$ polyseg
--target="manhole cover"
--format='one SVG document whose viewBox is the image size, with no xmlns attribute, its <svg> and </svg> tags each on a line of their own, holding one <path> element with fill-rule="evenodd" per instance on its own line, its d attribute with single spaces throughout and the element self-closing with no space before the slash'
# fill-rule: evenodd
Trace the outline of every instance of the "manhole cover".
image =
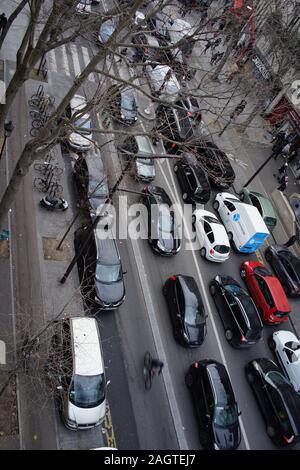
<svg viewBox="0 0 300 470">
<path fill-rule="evenodd" d="M 68 242 L 64 241 L 60 249 L 58 251 L 56 248 L 60 241 L 55 238 L 44 237 L 42 238 L 43 242 L 43 247 L 44 259 L 48 260 L 63 261 L 70 259 L 70 248 Z"/>
</svg>

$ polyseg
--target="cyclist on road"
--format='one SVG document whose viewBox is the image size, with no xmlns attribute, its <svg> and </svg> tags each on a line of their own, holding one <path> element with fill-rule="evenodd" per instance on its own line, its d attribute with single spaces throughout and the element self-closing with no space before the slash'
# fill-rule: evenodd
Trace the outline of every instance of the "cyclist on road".
<svg viewBox="0 0 300 470">
<path fill-rule="evenodd" d="M 158 359 L 153 358 L 151 362 L 151 372 L 156 373 L 156 371 L 158 371 L 157 375 L 160 375 L 164 366 L 164 363 Z"/>
</svg>

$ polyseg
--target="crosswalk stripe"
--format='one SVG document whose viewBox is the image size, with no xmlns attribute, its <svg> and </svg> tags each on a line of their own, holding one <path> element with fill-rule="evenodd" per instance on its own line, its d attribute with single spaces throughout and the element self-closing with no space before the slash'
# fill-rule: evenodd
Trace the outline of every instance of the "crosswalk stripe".
<svg viewBox="0 0 300 470">
<path fill-rule="evenodd" d="M 83 46 L 81 48 L 84 64 L 85 67 L 89 64 L 90 60 L 89 52 L 87 47 Z M 93 73 L 92 72 L 89 76 L 89 79 L 94 82 L 95 82 L 95 78 Z"/>
<path fill-rule="evenodd" d="M 55 49 L 54 51 L 53 49 L 48 52 L 47 57 L 49 61 L 49 67 L 51 71 L 56 72 L 57 72 L 56 60 L 55 53 Z"/>
<path fill-rule="evenodd" d="M 78 49 L 77 48 L 74 44 L 70 44 L 71 54 L 72 59 L 74 68 L 74 71 L 76 76 L 80 74 L 81 73 L 81 69 L 79 61 L 78 53 Z"/>
<path fill-rule="evenodd" d="M 66 50 L 65 45 L 62 45 L 60 48 L 62 52 L 63 62 L 63 67 L 65 71 L 66 75 L 70 76 L 71 75 L 68 62 L 68 58 Z"/>
</svg>

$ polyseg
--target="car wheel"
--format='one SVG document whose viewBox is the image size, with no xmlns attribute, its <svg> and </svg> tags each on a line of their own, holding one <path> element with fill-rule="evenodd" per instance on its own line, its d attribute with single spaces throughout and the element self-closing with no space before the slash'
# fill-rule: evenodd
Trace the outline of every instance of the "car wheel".
<svg viewBox="0 0 300 470">
<path fill-rule="evenodd" d="M 274 351 L 275 351 L 276 347 L 276 344 L 273 338 L 270 338 L 268 343 L 271 350 Z"/>
<path fill-rule="evenodd" d="M 246 375 L 248 383 L 251 384 L 253 384 L 255 380 L 253 373 L 249 372 Z"/>
<path fill-rule="evenodd" d="M 231 341 L 233 337 L 233 333 L 232 330 L 228 329 L 225 331 L 225 338 L 229 341 Z"/>
<path fill-rule="evenodd" d="M 244 279 L 246 278 L 246 270 L 245 269 L 241 269 L 240 274 L 241 278 Z"/>
<path fill-rule="evenodd" d="M 193 377 L 191 373 L 187 373 L 185 377 L 185 382 L 187 387 L 189 388 L 193 385 L 194 381 Z"/>
<path fill-rule="evenodd" d="M 176 173 L 178 171 L 178 167 L 176 164 L 174 167 L 174 172 Z"/>
<path fill-rule="evenodd" d="M 239 194 L 240 200 L 243 201 L 244 201 L 245 197 L 245 195 L 243 192 Z"/>
<path fill-rule="evenodd" d="M 186 194 L 188 193 L 183 193 L 182 197 L 184 201 L 187 200 L 188 195 Z"/>
<path fill-rule="evenodd" d="M 219 202 L 218 201 L 214 201 L 213 204 L 213 208 L 216 210 L 220 209 L 219 208 Z"/>
<path fill-rule="evenodd" d="M 233 236 L 232 232 L 228 232 L 228 238 L 230 242 L 233 240 Z"/>
<path fill-rule="evenodd" d="M 200 253 L 201 257 L 205 258 L 206 256 L 206 249 L 204 246 L 202 249 L 201 247 Z"/>
<path fill-rule="evenodd" d="M 275 437 L 275 428 L 272 426 L 267 426 L 267 427 L 266 431 L 268 436 L 271 438 Z"/>
<path fill-rule="evenodd" d="M 193 213 L 192 218 L 192 224 L 195 225 L 196 221 L 196 217 Z"/>
<path fill-rule="evenodd" d="M 211 284 L 210 287 L 210 292 L 212 296 L 215 296 L 216 292 L 216 288 L 215 284 Z"/>
<path fill-rule="evenodd" d="M 265 254 L 265 258 L 267 261 L 267 262 L 271 263 L 272 259 L 272 255 L 268 250 Z"/>
</svg>

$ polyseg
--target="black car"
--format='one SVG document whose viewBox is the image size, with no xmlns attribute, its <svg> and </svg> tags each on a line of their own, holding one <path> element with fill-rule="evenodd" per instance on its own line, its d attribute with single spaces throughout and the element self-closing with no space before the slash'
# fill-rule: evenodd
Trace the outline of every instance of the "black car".
<svg viewBox="0 0 300 470">
<path fill-rule="evenodd" d="M 279 279 L 287 295 L 294 296 L 300 296 L 300 259 L 291 253 L 286 247 L 278 245 L 273 245 L 268 247 L 265 251 L 265 256 L 266 260 L 270 263 L 276 275 Z"/>
<path fill-rule="evenodd" d="M 178 237 L 177 228 L 173 211 L 170 209 L 172 205 L 171 200 L 163 188 L 156 186 L 146 186 L 143 190 L 143 194 L 142 199 L 148 211 L 148 240 L 153 250 L 164 256 L 171 256 L 176 254 L 180 250 L 181 242 Z"/>
<path fill-rule="evenodd" d="M 241 434 L 238 417 L 240 415 L 228 373 L 224 365 L 214 360 L 204 360 L 192 363 L 186 376 L 186 384 L 191 391 L 199 427 L 200 440 L 201 444 L 205 449 L 224 450 L 234 450 L 238 448 L 241 440 Z"/>
<path fill-rule="evenodd" d="M 206 318 L 207 316 L 205 312 L 203 302 L 198 287 L 194 278 L 189 276 L 178 274 L 170 277 L 165 283 L 163 288 L 163 292 L 167 302 L 173 328 L 174 336 L 180 343 L 186 346 L 193 347 L 200 346 L 203 342 L 207 333 Z"/>
<path fill-rule="evenodd" d="M 157 39 L 149 34 L 142 32 L 134 34 L 132 38 L 132 42 L 136 47 L 137 60 L 143 62 L 147 61 L 152 62 L 156 64 L 162 61 L 160 49 L 160 45 Z"/>
<path fill-rule="evenodd" d="M 241 287 L 239 283 L 229 276 L 224 276 L 218 275 L 210 282 L 210 291 L 225 329 L 225 337 L 233 347 L 240 348 L 247 348 L 259 341 L 262 336 L 263 326 L 259 314 L 253 301 L 247 292 Z"/>
<path fill-rule="evenodd" d="M 183 200 L 189 202 L 197 204 L 205 204 L 209 201 L 210 197 L 210 186 L 208 181 L 204 172 L 194 159 L 193 155 L 187 153 L 183 153 L 181 159 L 177 161 L 174 165 L 174 172 L 175 172 L 183 194 L 182 193 Z"/>
<path fill-rule="evenodd" d="M 248 363 L 246 367 L 246 377 L 253 390 L 263 415 L 266 425 L 266 430 L 268 435 L 277 446 L 286 446 L 296 444 L 300 439 L 300 396 L 294 389 L 291 383 L 287 380 L 274 362 L 266 358 L 258 358 Z"/>
<path fill-rule="evenodd" d="M 137 106 L 134 92 L 132 88 L 128 87 L 124 89 L 120 89 L 116 86 L 111 88 L 112 97 L 109 111 L 110 113 L 116 121 L 125 125 L 132 125 L 136 123 L 137 119 Z"/>
<path fill-rule="evenodd" d="M 233 183 L 235 179 L 235 174 L 227 155 L 221 150 L 212 142 L 207 141 L 203 141 L 194 146 L 197 154 L 197 158 L 199 162 L 207 174 L 213 185 L 221 189 L 228 189 Z"/>
<path fill-rule="evenodd" d="M 193 122 L 197 123 L 201 122 L 202 118 L 202 114 L 200 106 L 197 99 L 198 98 L 185 96 L 184 98 L 175 102 L 175 105 L 185 110 L 187 114 L 187 115 L 192 121 Z"/>
<path fill-rule="evenodd" d="M 89 153 L 78 158 L 75 163 L 73 171 L 73 175 L 77 188 L 78 196 L 81 201 L 85 201 L 87 209 L 88 209 L 91 217 L 93 218 L 97 215 L 99 215 L 101 210 L 104 211 L 103 207 L 109 195 L 109 191 L 106 172 L 101 158 L 99 154 Z"/>
<path fill-rule="evenodd" d="M 83 265 L 85 278 L 88 288 L 86 291 L 93 302 L 100 306 L 101 310 L 112 310 L 118 308 L 123 302 L 125 298 L 125 289 L 122 265 L 116 242 L 111 231 L 106 228 L 101 226 L 99 222 L 97 227 L 93 231 L 93 235 L 89 237 L 89 241 L 82 254 L 81 264 Z M 75 245 L 76 251 L 81 249 L 89 233 L 89 229 L 84 229 L 80 228 L 75 233 Z"/>
<path fill-rule="evenodd" d="M 160 105 L 157 110 L 157 118 L 158 122 L 157 126 L 157 130 L 169 140 L 165 140 L 164 141 L 164 145 L 167 152 L 171 154 L 178 154 L 187 146 L 192 145 L 195 138 L 194 128 L 193 127 L 187 111 L 183 108 L 175 108 L 175 107 Z M 184 148 L 182 144 L 184 144 Z"/>
</svg>

